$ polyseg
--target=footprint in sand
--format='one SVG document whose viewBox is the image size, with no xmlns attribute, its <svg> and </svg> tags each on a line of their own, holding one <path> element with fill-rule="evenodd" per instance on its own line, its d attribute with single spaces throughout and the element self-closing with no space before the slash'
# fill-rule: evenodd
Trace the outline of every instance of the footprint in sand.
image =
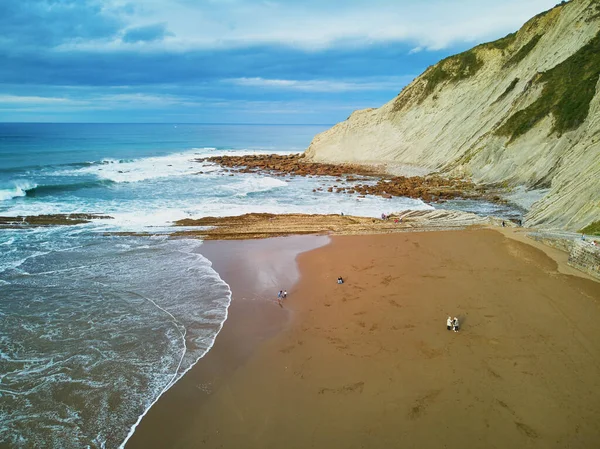
<svg viewBox="0 0 600 449">
<path fill-rule="evenodd" d="M 280 350 L 281 353 L 290 353 L 295 347 L 295 345 L 290 345 Z"/>
<path fill-rule="evenodd" d="M 436 399 L 443 390 L 434 390 L 418 399 L 410 410 L 408 414 L 409 419 L 413 420 L 419 418 L 426 410 Z"/>
<path fill-rule="evenodd" d="M 337 388 L 321 388 L 318 393 L 321 394 L 331 393 L 336 394 L 362 393 L 364 387 L 364 383 L 365 382 L 361 381 L 356 383 L 350 384 Z"/>
<path fill-rule="evenodd" d="M 526 436 L 532 439 L 536 439 L 540 436 L 539 435 L 536 431 L 529 426 L 521 422 L 515 421 L 515 425 L 516 425 L 518 430 Z"/>
<path fill-rule="evenodd" d="M 390 276 L 392 275 L 387 275 L 381 280 L 381 284 L 386 286 L 390 284 L 393 280 L 397 279 L 397 278 Z"/>
</svg>

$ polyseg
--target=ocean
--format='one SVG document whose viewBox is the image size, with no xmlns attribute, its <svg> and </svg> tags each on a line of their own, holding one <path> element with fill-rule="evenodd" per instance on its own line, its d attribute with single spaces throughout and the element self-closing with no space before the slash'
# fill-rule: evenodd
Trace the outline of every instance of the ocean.
<svg viewBox="0 0 600 449">
<path fill-rule="evenodd" d="M 193 162 L 195 158 L 222 154 L 289 153 L 304 151 L 315 134 L 329 128 L 325 125 L 278 126 L 260 125 L 133 124 L 0 124 L 0 216 L 78 213 L 97 213 L 114 217 L 82 225 L 0 230 L 0 444 L 12 447 L 115 448 L 122 446 L 148 408 L 210 349 L 227 316 L 231 295 L 229 287 L 200 252 L 201 240 L 168 238 L 171 221 L 183 218 L 236 215 L 251 212 L 293 213 L 342 213 L 377 217 L 383 212 L 433 208 L 419 200 L 401 198 L 359 197 L 312 190 L 331 183 L 326 179 L 229 173 L 214 164 Z M 488 203 L 454 201 L 450 207 L 498 215 L 515 213 L 513 209 Z M 151 231 L 153 237 L 114 234 L 123 231 Z"/>
</svg>

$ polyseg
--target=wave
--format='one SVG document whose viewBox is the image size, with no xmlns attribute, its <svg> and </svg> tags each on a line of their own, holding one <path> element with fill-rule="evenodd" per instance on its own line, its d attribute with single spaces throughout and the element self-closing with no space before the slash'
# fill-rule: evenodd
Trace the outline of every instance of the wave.
<svg viewBox="0 0 600 449">
<path fill-rule="evenodd" d="M 65 192 L 72 192 L 84 189 L 109 186 L 115 183 L 111 180 L 107 179 L 100 179 L 89 181 L 60 184 L 43 184 L 39 185 L 31 181 L 17 182 L 13 188 L 5 189 L 0 189 L 0 201 L 6 201 L 21 197 L 39 197 L 56 195 Z"/>
<path fill-rule="evenodd" d="M 200 171 L 205 173 L 221 171 L 220 167 L 213 163 L 200 163 L 195 160 L 204 156 L 264 154 L 270 153 L 289 154 L 289 151 L 241 150 L 219 149 L 213 147 L 193 148 L 187 151 L 172 153 L 167 155 L 146 157 L 134 159 L 114 159 L 108 158 L 76 168 L 59 171 L 56 175 L 77 176 L 93 175 L 99 179 L 109 180 L 116 183 L 130 183 L 150 180 L 194 175 Z"/>
<path fill-rule="evenodd" d="M 37 187 L 37 184 L 30 181 L 18 181 L 13 183 L 13 187 L 6 189 L 0 189 L 0 201 L 5 201 L 20 197 L 26 196 L 28 191 Z"/>
<path fill-rule="evenodd" d="M 39 164 L 8 167 L 9 168 L 0 167 L 0 173 L 6 173 L 8 174 L 13 173 L 34 172 L 41 171 L 49 169 L 64 168 L 69 167 L 78 168 L 96 165 L 104 164 L 104 161 L 78 161 L 80 162 L 75 162 L 59 164 L 49 164 L 45 165 Z"/>
<path fill-rule="evenodd" d="M 241 182 L 228 186 L 227 189 L 237 197 L 244 197 L 255 194 L 267 192 L 282 187 L 287 187 L 288 183 L 279 179 L 267 177 L 250 177 L 246 178 L 243 178 Z"/>
<path fill-rule="evenodd" d="M 93 176 L 99 179 L 116 183 L 129 183 L 161 178 L 191 175 L 202 170 L 201 165 L 193 161 L 198 156 L 195 152 L 190 151 L 162 156 L 158 156 L 135 159 L 104 159 L 95 163 L 77 168 L 58 171 L 54 175 L 67 176 Z"/>
<path fill-rule="evenodd" d="M 114 183 L 109 180 L 96 180 L 94 181 L 78 182 L 74 183 L 60 184 L 37 185 L 27 190 L 26 191 L 26 197 L 36 197 L 54 195 L 64 192 L 70 192 L 88 188 L 105 187 Z"/>
</svg>

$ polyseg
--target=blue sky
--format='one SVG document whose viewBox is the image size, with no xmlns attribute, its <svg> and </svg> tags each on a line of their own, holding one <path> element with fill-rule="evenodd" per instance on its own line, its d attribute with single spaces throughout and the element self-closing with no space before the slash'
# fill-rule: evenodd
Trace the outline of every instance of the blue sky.
<svg viewBox="0 0 600 449">
<path fill-rule="evenodd" d="M 1 0 L 0 11 L 0 121 L 89 122 L 304 123 L 334 123 L 344 119 L 355 109 L 380 106 L 394 97 L 412 79 L 441 58 L 515 31 L 530 17 L 555 5 L 556 0 L 253 0 Z"/>
</svg>

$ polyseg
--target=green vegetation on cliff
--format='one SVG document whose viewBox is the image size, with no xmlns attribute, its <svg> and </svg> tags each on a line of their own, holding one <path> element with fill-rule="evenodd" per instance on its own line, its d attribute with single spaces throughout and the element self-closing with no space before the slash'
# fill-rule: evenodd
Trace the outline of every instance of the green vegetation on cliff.
<svg viewBox="0 0 600 449">
<path fill-rule="evenodd" d="M 590 103 L 596 92 L 596 86 L 600 73 L 600 31 L 592 40 L 567 59 L 553 68 L 537 76 L 535 82 L 544 84 L 542 92 L 538 99 L 528 107 L 515 113 L 495 132 L 499 135 L 509 137 L 511 141 L 526 133 L 551 113 L 554 118 L 552 130 L 560 135 L 567 131 L 575 129 L 584 122 L 588 115 Z"/>
<path fill-rule="evenodd" d="M 542 36 L 541 34 L 537 34 L 531 39 L 516 52 L 504 65 L 505 68 L 516 65 L 520 62 L 531 52 L 538 42 Z"/>
<path fill-rule="evenodd" d="M 436 88 L 440 84 L 447 81 L 456 82 L 471 77 L 476 74 L 479 69 L 483 66 L 483 62 L 479 59 L 473 50 L 470 50 L 445 59 L 428 70 L 424 75 L 424 80 L 427 82 L 423 92 L 422 100 L 431 94 Z"/>
<path fill-rule="evenodd" d="M 423 91 L 418 94 L 417 101 L 420 103 L 436 90 L 438 86 L 445 82 L 456 82 L 470 77 L 476 74 L 483 65 L 483 61 L 478 58 L 474 50 L 476 49 L 472 49 L 467 51 L 444 59 L 435 65 L 428 68 L 421 77 L 425 84 Z M 412 84 L 402 90 L 394 103 L 393 112 L 401 111 L 407 102 L 402 93 L 412 91 Z"/>
<path fill-rule="evenodd" d="M 511 83 L 505 90 L 498 98 L 496 101 L 497 102 L 505 98 L 510 92 L 514 90 L 519 81 L 519 78 L 515 78 Z"/>
<path fill-rule="evenodd" d="M 513 32 L 504 37 L 497 40 L 479 45 L 478 47 L 483 48 L 488 48 L 495 49 L 504 50 L 510 46 L 516 39 L 517 32 Z"/>
<path fill-rule="evenodd" d="M 579 232 L 587 235 L 600 235 L 600 221 L 595 221 L 586 227 L 580 230 Z"/>
</svg>

